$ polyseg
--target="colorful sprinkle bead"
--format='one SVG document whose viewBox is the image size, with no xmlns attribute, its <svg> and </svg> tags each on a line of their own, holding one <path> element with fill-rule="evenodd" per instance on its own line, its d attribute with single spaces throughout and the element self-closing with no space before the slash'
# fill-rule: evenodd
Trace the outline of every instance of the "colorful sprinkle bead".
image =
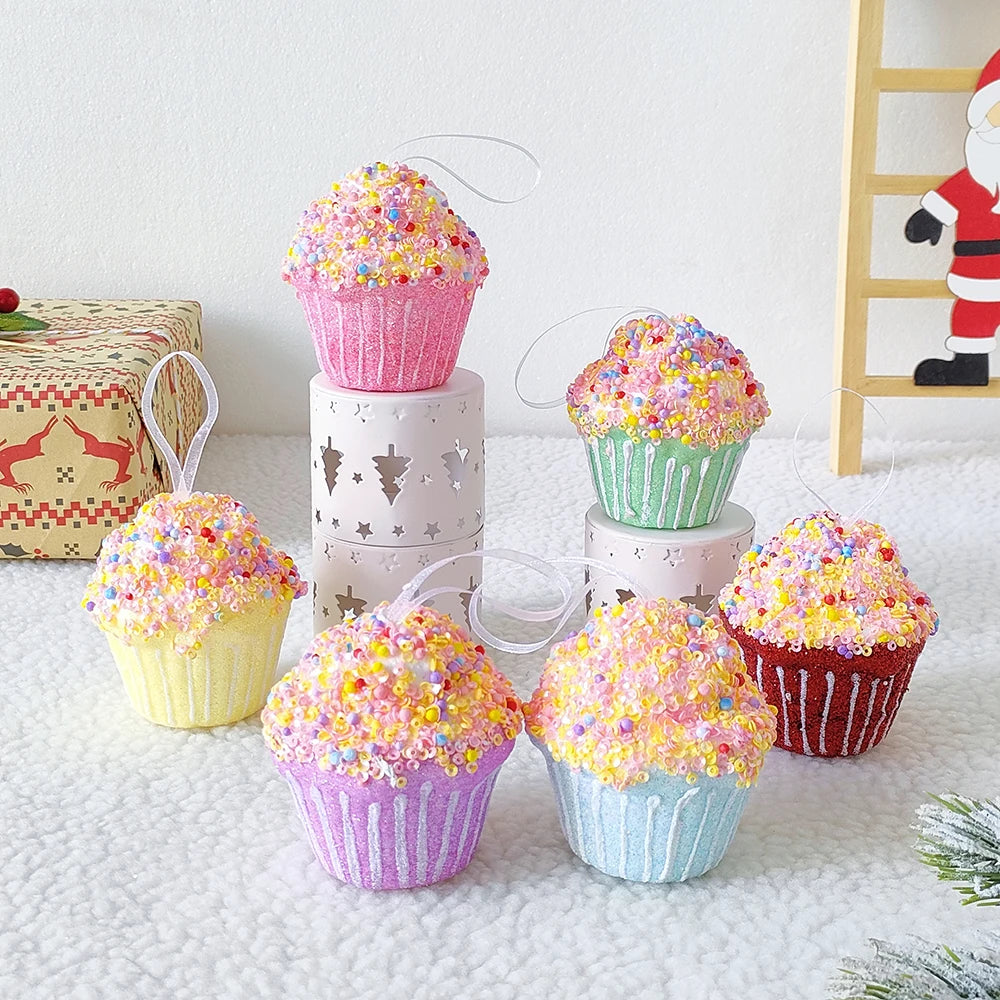
<svg viewBox="0 0 1000 1000">
<path fill-rule="evenodd" d="M 770 411 L 761 385 L 755 378 L 742 351 L 735 348 L 726 337 L 707 331 L 694 316 L 667 318 L 652 315 L 642 319 L 631 319 L 615 331 L 605 355 L 587 366 L 566 391 L 569 416 L 583 437 L 603 437 L 612 429 L 623 430 L 634 442 L 676 439 L 691 446 L 706 445 L 712 449 L 743 441 L 762 426 Z"/>
<path fill-rule="evenodd" d="M 477 771 L 479 757 L 488 749 L 515 739 L 521 728 L 521 704 L 507 678 L 496 669 L 481 647 L 445 613 L 419 606 L 397 621 L 388 619 L 386 603 L 316 636 L 297 666 L 274 685 L 262 716 L 265 738 L 277 760 L 311 763 L 361 781 L 385 780 L 397 787 L 405 786 L 406 776 L 424 762 L 435 762 L 449 775 Z"/>
<path fill-rule="evenodd" d="M 230 496 L 198 493 L 182 498 L 162 492 L 142 505 L 133 522 L 112 531 L 103 541 L 94 574 L 86 588 L 82 604 L 101 628 L 129 643 L 170 634 L 177 653 L 193 655 L 206 631 L 215 623 L 239 614 L 262 600 L 287 601 L 304 595 L 308 589 L 290 557 L 270 544 L 252 513 Z"/>
<path fill-rule="evenodd" d="M 657 768 L 671 775 L 685 775 L 692 783 L 701 775 L 735 774 L 741 787 L 753 783 L 776 735 L 775 710 L 764 703 L 762 694 L 747 674 L 739 647 L 714 615 L 694 615 L 689 604 L 660 598 L 595 609 L 583 630 L 553 647 L 533 697 L 524 707 L 528 733 L 545 743 L 554 760 L 564 761 L 573 769 L 586 768 L 602 782 L 619 789 L 648 779 L 650 769 Z M 725 716 L 719 714 L 724 703 L 730 704 Z"/>
<path fill-rule="evenodd" d="M 330 195 L 313 201 L 302 215 L 284 263 L 282 278 L 296 286 L 323 288 L 332 292 L 426 283 L 439 287 L 466 285 L 470 290 L 480 287 L 489 273 L 488 262 L 478 237 L 450 207 L 444 194 L 424 175 L 400 163 L 376 163 L 357 169 L 332 186 Z"/>
<path fill-rule="evenodd" d="M 826 511 L 793 520 L 763 546 L 755 546 L 741 558 L 735 580 L 720 593 L 720 609 L 730 623 L 761 642 L 798 651 L 804 648 L 833 648 L 843 657 L 870 656 L 875 646 L 897 647 L 920 644 L 937 630 L 938 619 L 930 599 L 910 580 L 899 558 L 897 542 L 879 525 L 865 520 L 846 525 L 839 515 Z"/>
</svg>

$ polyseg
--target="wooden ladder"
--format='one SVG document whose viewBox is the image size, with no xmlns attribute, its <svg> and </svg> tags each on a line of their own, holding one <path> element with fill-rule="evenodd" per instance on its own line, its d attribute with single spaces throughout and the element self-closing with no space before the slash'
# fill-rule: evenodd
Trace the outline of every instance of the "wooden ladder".
<svg viewBox="0 0 1000 1000">
<path fill-rule="evenodd" d="M 981 70 L 976 68 L 888 68 L 881 66 L 884 23 L 884 0 L 853 0 L 846 102 L 846 115 L 838 273 L 834 383 L 870 397 L 1000 397 L 1000 378 L 992 378 L 987 387 L 916 387 L 911 376 L 871 376 L 866 369 L 869 303 L 873 299 L 952 299 L 944 280 L 873 278 L 870 273 L 874 200 L 876 196 L 920 196 L 942 183 L 947 175 L 876 174 L 876 150 L 880 94 L 887 93 L 957 93 L 974 91 Z M 831 427 L 831 468 L 836 475 L 857 474 L 861 469 L 864 401 L 849 393 L 834 393 Z"/>
</svg>

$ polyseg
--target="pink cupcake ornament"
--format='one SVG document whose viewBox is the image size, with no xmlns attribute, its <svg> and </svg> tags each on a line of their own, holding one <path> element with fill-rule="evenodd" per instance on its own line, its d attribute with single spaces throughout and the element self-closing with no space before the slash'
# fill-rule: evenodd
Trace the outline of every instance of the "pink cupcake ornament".
<svg viewBox="0 0 1000 1000">
<path fill-rule="evenodd" d="M 477 236 L 448 204 L 447 198 L 425 175 L 401 163 L 376 162 L 356 169 L 332 186 L 329 194 L 312 202 L 303 213 L 285 261 L 281 278 L 292 285 L 306 315 L 321 370 L 337 385 L 359 390 L 401 392 L 424 390 L 444 383 L 453 372 L 475 294 L 489 273 L 488 260 Z"/>
</svg>

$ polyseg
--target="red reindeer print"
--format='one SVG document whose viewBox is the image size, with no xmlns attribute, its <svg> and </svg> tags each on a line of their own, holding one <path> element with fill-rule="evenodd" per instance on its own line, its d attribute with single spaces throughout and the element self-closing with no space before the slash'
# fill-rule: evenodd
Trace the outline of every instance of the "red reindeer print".
<svg viewBox="0 0 1000 1000">
<path fill-rule="evenodd" d="M 95 457 L 108 459 L 117 463 L 118 468 L 115 479 L 102 482 L 101 485 L 108 493 L 132 478 L 128 471 L 131 458 L 135 451 L 133 444 L 128 438 L 118 435 L 118 443 L 98 440 L 96 436 L 79 428 L 69 416 L 64 416 L 63 420 L 84 443 L 83 454 Z"/>
<path fill-rule="evenodd" d="M 51 431 L 59 418 L 52 416 L 42 431 L 32 435 L 22 444 L 10 445 L 6 447 L 7 438 L 0 440 L 0 485 L 10 487 L 23 496 L 32 489 L 31 484 L 26 482 L 17 482 L 12 473 L 12 466 L 16 463 L 43 456 L 42 442 Z"/>
<path fill-rule="evenodd" d="M 145 427 L 140 418 L 139 429 L 135 445 L 135 451 L 138 456 L 140 465 L 140 472 L 145 476 L 148 470 L 145 464 L 142 449 L 147 436 Z"/>
</svg>

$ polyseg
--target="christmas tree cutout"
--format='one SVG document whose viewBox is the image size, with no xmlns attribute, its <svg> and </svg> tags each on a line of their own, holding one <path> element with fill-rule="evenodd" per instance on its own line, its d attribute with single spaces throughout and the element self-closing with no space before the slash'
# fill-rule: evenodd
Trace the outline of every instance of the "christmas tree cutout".
<svg viewBox="0 0 1000 1000">
<path fill-rule="evenodd" d="M 707 614 L 712 608 L 718 595 L 710 593 L 706 595 L 703 591 L 703 587 L 700 583 L 696 585 L 695 594 L 682 596 L 681 600 L 686 603 L 690 604 L 699 609 L 702 613 Z"/>
<path fill-rule="evenodd" d="M 470 623 L 470 606 L 472 595 L 477 586 L 478 586 L 473 576 L 470 575 L 467 588 L 463 590 L 459 596 L 464 611 L 466 623 Z"/>
<path fill-rule="evenodd" d="M 332 443 L 332 439 L 328 436 L 327 446 L 321 446 L 321 457 L 323 461 L 325 480 L 329 493 L 331 496 L 337 480 L 338 470 L 343 458 L 343 453 L 333 448 Z"/>
<path fill-rule="evenodd" d="M 470 449 L 461 447 L 460 439 L 455 439 L 454 450 L 444 453 L 441 457 L 449 476 L 451 486 L 457 492 L 461 490 L 466 466 L 466 462 Z"/>
<path fill-rule="evenodd" d="M 387 454 L 373 456 L 372 460 L 380 477 L 383 492 L 391 506 L 401 490 L 403 478 L 411 462 L 411 458 L 404 455 L 396 455 L 395 446 L 390 443 L 387 447 Z"/>
<path fill-rule="evenodd" d="M 359 597 L 353 596 L 353 589 L 350 584 L 346 590 L 346 594 L 336 594 L 335 597 L 337 601 L 339 611 L 342 617 L 350 613 L 351 617 L 356 617 L 364 611 L 366 601 Z"/>
</svg>

